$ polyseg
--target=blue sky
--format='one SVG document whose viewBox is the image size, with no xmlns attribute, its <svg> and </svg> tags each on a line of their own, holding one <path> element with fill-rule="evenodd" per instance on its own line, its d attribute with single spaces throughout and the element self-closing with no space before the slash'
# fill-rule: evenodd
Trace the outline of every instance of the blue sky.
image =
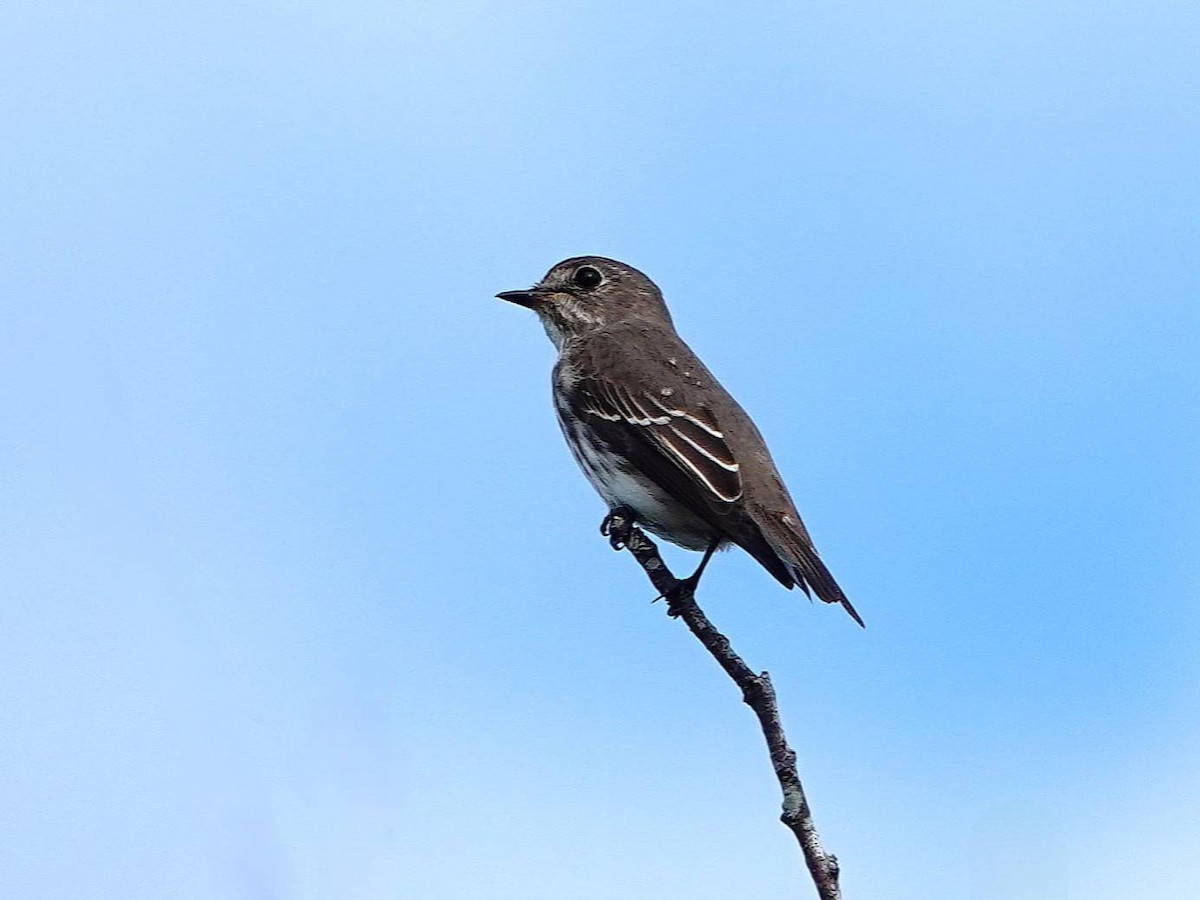
<svg viewBox="0 0 1200 900">
<path fill-rule="evenodd" d="M 552 349 L 531 315 L 491 297 L 529 284 L 562 257 L 597 252 L 637 264 L 663 287 L 681 332 L 758 420 L 826 559 L 870 625 L 783 591 L 743 553 L 718 558 L 700 600 L 754 667 L 770 669 L 826 845 L 841 857 L 848 899 L 1129 900 L 1195 897 L 1200 843 L 1200 537 L 1197 404 L 1200 399 L 1200 10 L 1191 3 L 850 3 L 711 5 L 329 2 L 52 4 L 17 2 L 0 11 L 0 297 L 0 552 L 0 890 L 9 898 L 551 898 L 797 896 L 803 874 L 752 717 L 701 647 L 665 616 L 629 557 L 611 553 L 595 531 L 603 510 L 562 446 L 547 398 Z"/>
</svg>

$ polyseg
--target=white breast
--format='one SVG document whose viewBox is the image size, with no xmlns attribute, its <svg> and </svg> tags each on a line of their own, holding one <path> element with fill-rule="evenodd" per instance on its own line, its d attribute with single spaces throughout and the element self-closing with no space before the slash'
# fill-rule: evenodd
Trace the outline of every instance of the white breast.
<svg viewBox="0 0 1200 900">
<path fill-rule="evenodd" d="M 676 501 L 652 481 L 633 469 L 625 460 L 600 443 L 592 430 L 578 420 L 564 402 L 556 398 L 558 421 L 574 457 L 587 478 L 611 509 L 620 506 L 626 506 L 635 512 L 638 522 L 649 530 L 685 548 L 696 550 L 705 549 L 716 534 L 710 526 Z"/>
</svg>

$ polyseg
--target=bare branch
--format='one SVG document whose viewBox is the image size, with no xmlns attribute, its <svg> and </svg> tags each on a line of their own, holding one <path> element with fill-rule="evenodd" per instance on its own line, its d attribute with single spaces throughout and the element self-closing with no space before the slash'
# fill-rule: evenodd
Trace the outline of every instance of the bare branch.
<svg viewBox="0 0 1200 900">
<path fill-rule="evenodd" d="M 668 615 L 681 619 L 742 691 L 744 700 L 758 718 L 783 797 L 781 821 L 793 832 L 800 846 L 820 900 L 840 900 L 839 867 L 836 857 L 822 847 L 796 766 L 796 754 L 788 745 L 782 726 L 772 683 L 767 671 L 756 675 L 733 650 L 727 638 L 716 629 L 695 601 L 692 584 L 674 577 L 662 559 L 656 546 L 633 522 L 632 516 L 617 509 L 606 520 L 602 529 L 615 549 L 628 549 L 645 572 L 655 588 L 668 602 Z"/>
</svg>

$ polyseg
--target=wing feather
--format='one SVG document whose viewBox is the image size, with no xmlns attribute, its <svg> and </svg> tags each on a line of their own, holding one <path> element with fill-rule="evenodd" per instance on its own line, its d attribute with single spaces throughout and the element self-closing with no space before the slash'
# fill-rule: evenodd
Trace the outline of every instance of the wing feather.
<svg viewBox="0 0 1200 900">
<path fill-rule="evenodd" d="M 742 485 L 739 466 L 710 410 L 702 408 L 691 409 L 679 408 L 680 404 L 667 404 L 649 392 L 635 391 L 594 376 L 577 385 L 583 398 L 581 410 L 608 422 L 621 423 L 664 454 L 670 462 L 690 480 L 708 493 L 710 501 L 719 505 L 733 503 L 742 496 Z"/>
</svg>

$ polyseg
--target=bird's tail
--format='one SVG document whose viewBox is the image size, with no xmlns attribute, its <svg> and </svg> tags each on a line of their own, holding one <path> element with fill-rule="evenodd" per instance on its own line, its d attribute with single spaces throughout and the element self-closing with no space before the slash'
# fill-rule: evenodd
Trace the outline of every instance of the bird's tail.
<svg viewBox="0 0 1200 900">
<path fill-rule="evenodd" d="M 796 517 L 785 514 L 775 519 L 780 525 L 772 530 L 774 533 L 764 535 L 790 570 L 795 582 L 810 597 L 815 593 L 818 598 L 827 603 L 840 603 L 858 624 L 865 628 L 865 623 L 819 556 L 802 522 Z"/>
</svg>

